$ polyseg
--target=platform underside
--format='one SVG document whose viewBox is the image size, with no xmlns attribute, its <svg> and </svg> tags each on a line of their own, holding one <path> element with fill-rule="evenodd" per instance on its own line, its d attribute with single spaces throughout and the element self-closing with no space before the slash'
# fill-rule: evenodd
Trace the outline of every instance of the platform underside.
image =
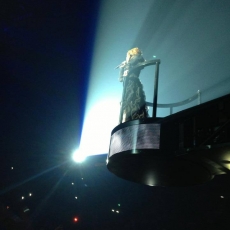
<svg viewBox="0 0 230 230">
<path fill-rule="evenodd" d="M 119 153 L 111 157 L 107 166 L 109 170 L 117 176 L 127 180 L 152 186 L 187 186 L 201 184 L 210 181 L 216 175 L 224 174 L 228 172 L 228 169 L 224 167 L 225 165 L 218 163 L 219 153 L 223 151 L 223 159 L 230 157 L 230 146 L 226 148 L 226 145 L 225 147 L 208 150 L 203 149 L 194 151 L 191 153 L 176 157 L 165 157 L 155 156 L 153 151 L 152 153 L 148 151 L 137 154 L 128 153 L 128 152 Z M 211 159 L 206 157 L 211 154 Z"/>
</svg>

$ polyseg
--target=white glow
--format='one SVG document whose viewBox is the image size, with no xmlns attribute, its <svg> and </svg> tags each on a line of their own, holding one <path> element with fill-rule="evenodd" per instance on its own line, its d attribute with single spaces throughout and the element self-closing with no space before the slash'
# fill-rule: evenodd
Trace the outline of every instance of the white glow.
<svg viewBox="0 0 230 230">
<path fill-rule="evenodd" d="M 116 212 L 119 213 L 118 209 Z"/>
<path fill-rule="evenodd" d="M 82 153 L 84 152 L 82 151 L 80 151 L 79 149 L 74 152 L 72 157 L 75 162 L 79 163 L 83 162 L 86 158 L 86 155 Z"/>
<path fill-rule="evenodd" d="M 86 114 L 84 122 L 82 134 L 81 138 L 80 147 L 81 151 L 84 152 L 85 156 L 93 155 L 104 154 L 108 153 L 110 138 L 112 129 L 118 125 L 120 105 L 119 102 L 119 98 L 117 99 L 107 99 L 101 100 L 92 107 Z"/>
<path fill-rule="evenodd" d="M 112 209 L 112 212 L 114 212 L 114 209 Z"/>
<path fill-rule="evenodd" d="M 23 201 L 24 197 L 24 196 L 22 196 L 21 198 Z"/>
<path fill-rule="evenodd" d="M 73 185 L 74 185 L 73 181 L 72 184 Z"/>
<path fill-rule="evenodd" d="M 29 193 L 29 196 L 32 196 L 32 193 Z"/>
<path fill-rule="evenodd" d="M 76 195 L 75 198 L 76 199 L 77 199 Z"/>
</svg>

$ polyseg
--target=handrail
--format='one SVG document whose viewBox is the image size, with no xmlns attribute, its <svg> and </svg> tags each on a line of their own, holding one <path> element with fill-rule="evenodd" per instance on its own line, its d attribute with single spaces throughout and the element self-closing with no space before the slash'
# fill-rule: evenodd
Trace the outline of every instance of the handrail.
<svg viewBox="0 0 230 230">
<path fill-rule="evenodd" d="M 197 103 L 199 106 L 201 99 L 200 100 L 201 93 L 199 89 L 196 94 L 191 97 L 187 99 L 176 103 L 164 104 L 157 104 L 158 84 L 159 68 L 159 64 L 161 63 L 160 59 L 155 59 L 153 60 L 145 61 L 137 64 L 136 66 L 131 69 L 129 73 L 138 69 L 143 69 L 148 66 L 152 65 L 156 65 L 155 72 L 154 86 L 154 90 L 153 103 L 149 102 L 146 102 L 146 105 L 149 106 L 153 107 L 153 113 L 152 117 L 155 118 L 156 118 L 157 107 L 158 108 L 170 108 L 170 116 L 173 112 L 173 108 L 176 107 L 184 105 L 193 101 L 196 99 L 198 99 L 198 103 Z M 120 113 L 119 122 L 122 123 L 123 105 L 124 95 L 124 88 L 126 88 L 126 82 L 124 78 L 123 85 L 123 89 L 121 105 Z"/>
<path fill-rule="evenodd" d="M 196 99 L 198 99 L 198 104 L 197 102 L 198 106 L 201 102 L 200 98 L 201 94 L 200 90 L 198 90 L 196 94 L 191 97 L 187 99 L 176 103 L 164 104 L 157 104 L 157 107 L 160 108 L 170 108 L 170 114 L 172 114 L 172 108 L 184 105 L 193 101 Z M 146 102 L 147 107 L 148 106 L 151 106 L 152 108 L 153 105 L 154 104 L 150 102 Z"/>
<path fill-rule="evenodd" d="M 153 65 L 160 64 L 161 63 L 160 59 L 157 59 L 153 60 L 146 61 L 139 63 L 134 67 L 130 70 L 130 73 L 137 69 L 141 67 L 141 69 L 142 69 L 148 66 Z"/>
</svg>

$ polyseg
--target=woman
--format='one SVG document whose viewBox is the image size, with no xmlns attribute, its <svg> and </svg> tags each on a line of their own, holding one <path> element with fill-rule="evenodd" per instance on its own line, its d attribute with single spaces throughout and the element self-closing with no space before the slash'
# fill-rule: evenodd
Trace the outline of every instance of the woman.
<svg viewBox="0 0 230 230">
<path fill-rule="evenodd" d="M 120 75 L 119 80 L 124 83 L 123 84 L 124 87 L 123 92 L 121 107 L 120 122 L 124 122 L 136 119 L 139 119 L 148 117 L 147 106 L 146 108 L 145 98 L 145 94 L 143 90 L 143 87 L 139 79 L 140 69 L 141 68 L 134 69 L 138 63 L 145 61 L 139 48 L 133 48 L 127 52 L 126 61 L 124 61 L 120 67 Z"/>
</svg>

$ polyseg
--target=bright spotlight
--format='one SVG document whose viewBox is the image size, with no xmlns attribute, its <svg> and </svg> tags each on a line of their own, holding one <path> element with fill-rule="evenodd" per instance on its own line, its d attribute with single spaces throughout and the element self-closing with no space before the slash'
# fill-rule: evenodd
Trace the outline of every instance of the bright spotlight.
<svg viewBox="0 0 230 230">
<path fill-rule="evenodd" d="M 73 153 L 73 160 L 78 163 L 80 163 L 84 161 L 86 157 L 81 151 L 77 150 Z"/>
</svg>

